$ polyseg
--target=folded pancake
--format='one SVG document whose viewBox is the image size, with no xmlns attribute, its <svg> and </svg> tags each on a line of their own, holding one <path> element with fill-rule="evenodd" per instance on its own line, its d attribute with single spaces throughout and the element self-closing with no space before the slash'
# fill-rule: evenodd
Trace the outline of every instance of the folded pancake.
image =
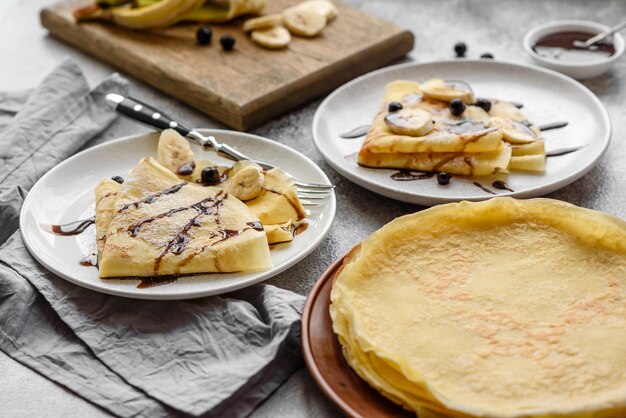
<svg viewBox="0 0 626 418">
<path fill-rule="evenodd" d="M 291 241 L 295 230 L 306 216 L 306 211 L 297 195 L 297 187 L 293 179 L 277 167 L 271 170 L 262 171 L 263 181 L 260 192 L 256 197 L 243 201 L 248 207 L 259 219 L 266 231 L 269 244 L 273 244 Z M 201 173 L 204 168 L 213 167 L 219 171 L 221 182 L 213 186 L 227 191 L 232 189 L 232 183 L 236 180 L 232 169 L 207 160 L 195 160 L 191 149 L 187 140 L 173 130 L 167 129 L 161 135 L 158 146 L 158 161 L 177 175 L 181 179 L 201 185 Z M 180 166 L 192 168 L 188 174 L 181 173 Z"/>
<path fill-rule="evenodd" d="M 264 191 L 256 198 L 245 203 L 249 209 L 259 217 L 264 225 L 283 224 L 286 222 L 291 222 L 295 224 L 306 217 L 306 211 L 297 196 L 297 188 L 292 178 L 288 176 L 279 168 L 275 168 L 265 172 L 265 182 Z"/>
<path fill-rule="evenodd" d="M 331 295 L 331 318 L 347 360 L 357 373 L 388 398 L 423 417 L 582 418 L 618 418 L 626 415 L 626 223 L 609 215 L 549 199 L 516 200 L 508 198 L 497 198 L 481 203 L 464 202 L 439 206 L 392 221 L 353 250 L 337 273 Z"/>
<path fill-rule="evenodd" d="M 503 145 L 500 150 L 481 153 L 375 153 L 363 152 L 359 153 L 359 164 L 368 167 L 405 169 L 433 172 L 445 171 L 452 174 L 467 175 L 486 175 L 507 172 L 511 156 L 511 148 L 507 145 Z"/>
<path fill-rule="evenodd" d="M 388 111 L 384 108 L 376 117 L 367 135 L 361 151 L 363 153 L 369 152 L 374 153 L 407 153 L 434 152 L 438 153 L 453 152 L 487 152 L 497 150 L 502 146 L 502 135 L 496 127 L 489 127 L 482 121 L 467 117 L 460 117 L 456 120 L 452 120 L 444 114 L 439 117 L 433 115 L 434 124 L 432 129 L 428 134 L 421 136 L 398 135 L 393 133 L 385 122 Z"/>
<path fill-rule="evenodd" d="M 390 83 L 387 87 L 384 100 L 365 139 L 360 153 L 410 153 L 433 152 L 441 153 L 446 152 L 486 152 L 500 149 L 502 136 L 499 130 L 488 126 L 489 115 L 482 109 L 476 106 L 468 106 L 462 116 L 452 116 L 448 108 L 448 104 L 442 101 L 425 98 L 421 92 L 418 83 L 401 80 Z M 390 102 L 400 102 L 404 109 L 418 109 L 423 110 L 431 116 L 431 131 L 423 135 L 416 136 L 410 135 L 399 135 L 393 132 L 386 120 L 390 115 L 388 108 Z"/>
<path fill-rule="evenodd" d="M 396 80 L 386 86 L 385 97 L 357 156 L 357 162 L 362 166 L 420 170 L 444 171 L 454 174 L 486 175 L 507 170 L 517 170 L 533 172 L 545 172 L 545 152 L 540 130 L 526 118 L 516 106 L 509 102 L 497 99 L 489 99 L 487 105 L 478 106 L 471 87 L 465 81 L 432 79 L 422 84 L 407 80 Z M 459 116 L 452 115 L 449 104 L 455 98 L 465 102 L 465 108 Z M 446 167 L 438 162 L 453 158 L 451 153 L 457 153 L 456 161 Z M 512 154 L 505 147 L 509 145 L 515 150 Z M 402 106 L 395 105 L 390 111 L 389 107 L 395 101 Z M 478 163 L 478 169 L 469 169 L 474 163 Z M 379 159 L 373 154 L 384 154 Z"/>
<path fill-rule="evenodd" d="M 218 188 L 201 186 L 181 180 L 153 159 L 143 159 L 117 191 L 113 209 L 99 263 L 100 278 L 125 277 L 257 270 L 271 267 L 271 260 L 266 237 L 258 218 L 240 201 Z M 103 225 L 109 212 L 103 208 L 98 212 L 105 217 L 99 221 Z"/>
</svg>

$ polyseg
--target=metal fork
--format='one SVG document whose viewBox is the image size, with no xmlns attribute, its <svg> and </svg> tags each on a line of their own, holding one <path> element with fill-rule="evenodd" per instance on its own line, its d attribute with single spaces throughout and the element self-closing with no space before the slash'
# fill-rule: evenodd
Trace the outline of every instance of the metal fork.
<svg viewBox="0 0 626 418">
<path fill-rule="evenodd" d="M 206 136 L 195 130 L 188 128 L 154 108 L 135 99 L 110 92 L 105 98 L 107 104 L 116 111 L 130 118 L 161 130 L 170 128 L 175 130 L 185 138 L 206 148 L 210 148 L 218 154 L 234 161 L 250 160 L 254 162 L 266 170 L 274 169 L 274 165 L 252 159 L 225 143 L 220 143 L 214 136 Z M 298 196 L 306 206 L 320 206 L 315 200 L 321 200 L 328 196 L 335 186 L 326 184 L 306 182 L 300 180 L 287 173 L 293 179 L 298 188 Z"/>
</svg>

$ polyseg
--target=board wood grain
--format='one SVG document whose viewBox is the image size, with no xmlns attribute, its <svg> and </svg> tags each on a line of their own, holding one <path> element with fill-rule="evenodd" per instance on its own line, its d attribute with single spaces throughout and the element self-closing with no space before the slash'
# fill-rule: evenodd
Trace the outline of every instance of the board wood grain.
<svg viewBox="0 0 626 418">
<path fill-rule="evenodd" d="M 413 47 L 413 35 L 408 31 L 351 7 L 337 3 L 340 17 L 330 22 L 319 37 L 310 39 L 294 37 L 288 48 L 283 50 L 266 50 L 253 43 L 241 28 L 245 17 L 225 25 L 213 25 L 213 41 L 211 46 L 200 46 L 195 41 L 195 32 L 200 24 L 184 23 L 165 29 L 146 31 L 136 31 L 118 27 L 107 22 L 92 22 L 76 23 L 72 15 L 73 8 L 89 4 L 90 0 L 65 0 L 41 11 L 41 22 L 52 35 L 192 106 L 231 127 L 240 130 L 250 129 L 303 103 L 321 95 L 358 76 L 387 64 L 407 54 Z M 298 0 L 270 0 L 264 14 L 277 13 L 299 2 Z M 223 51 L 219 44 L 219 37 L 228 32 L 236 38 L 236 48 L 230 52 Z"/>
</svg>

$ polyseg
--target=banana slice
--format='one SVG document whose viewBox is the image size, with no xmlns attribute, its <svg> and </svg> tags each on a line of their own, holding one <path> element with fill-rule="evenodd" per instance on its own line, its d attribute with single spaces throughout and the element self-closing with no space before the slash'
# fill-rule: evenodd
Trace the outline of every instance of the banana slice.
<svg viewBox="0 0 626 418">
<path fill-rule="evenodd" d="M 455 99 L 459 99 L 468 104 L 473 104 L 475 100 L 474 94 L 470 86 L 466 82 L 457 80 L 430 79 L 421 86 L 422 93 L 428 98 L 449 102 Z"/>
<path fill-rule="evenodd" d="M 433 129 L 434 123 L 429 113 L 421 109 L 415 108 L 404 108 L 400 110 L 389 114 L 385 117 L 385 121 L 390 130 L 394 133 L 399 135 L 416 136 L 422 136 L 428 133 Z"/>
<path fill-rule="evenodd" d="M 311 0 L 298 4 L 297 7 L 309 9 L 314 11 L 322 15 L 329 21 L 333 20 L 339 13 L 337 7 L 331 2 L 327 0 Z"/>
<path fill-rule="evenodd" d="M 262 30 L 254 30 L 251 34 L 251 39 L 258 44 L 266 48 L 273 49 L 278 49 L 286 47 L 292 39 L 289 31 L 281 26 L 276 26 L 271 28 Z"/>
<path fill-rule="evenodd" d="M 499 117 L 492 117 L 487 124 L 491 127 L 497 127 L 502 131 L 503 139 L 508 142 L 514 144 L 524 144 L 533 142 L 539 139 L 539 133 L 532 129 L 532 127 L 522 122 L 510 119 Z"/>
<path fill-rule="evenodd" d="M 497 100 L 491 100 L 492 105 L 489 114 L 492 117 L 499 117 L 521 121 L 525 120 L 523 113 L 519 109 L 509 102 Z"/>
<path fill-rule="evenodd" d="M 255 18 L 249 19 L 244 22 L 243 29 L 246 33 L 254 30 L 269 29 L 278 26 L 282 26 L 283 18 L 281 14 L 274 14 Z"/>
<path fill-rule="evenodd" d="M 306 37 L 313 37 L 319 34 L 324 28 L 326 26 L 327 20 L 325 16 L 315 11 L 308 8 L 303 8 L 296 5 L 285 10 L 283 14 L 284 23 L 288 30 L 295 35 Z"/>
<path fill-rule="evenodd" d="M 158 145 L 157 154 L 157 159 L 159 163 L 177 175 L 185 176 L 193 174 L 195 166 L 195 158 L 188 141 L 173 129 L 166 129 L 161 133 Z"/>
<path fill-rule="evenodd" d="M 236 197 L 241 201 L 245 201 L 253 199 L 259 196 L 263 191 L 265 183 L 265 178 L 262 169 L 257 165 L 250 161 L 241 161 L 234 164 L 231 170 L 231 175 L 225 188 L 228 193 Z"/>
</svg>

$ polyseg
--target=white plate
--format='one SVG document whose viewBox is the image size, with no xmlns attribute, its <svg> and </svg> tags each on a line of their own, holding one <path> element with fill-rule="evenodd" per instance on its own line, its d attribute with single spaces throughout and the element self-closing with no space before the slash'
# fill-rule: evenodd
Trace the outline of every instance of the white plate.
<svg viewBox="0 0 626 418">
<path fill-rule="evenodd" d="M 489 60 L 462 60 L 422 63 L 411 63 L 390 67 L 367 74 L 344 85 L 327 97 L 317 110 L 313 122 L 313 136 L 316 147 L 331 166 L 348 179 L 372 191 L 391 198 L 422 205 L 430 205 L 462 200 L 481 200 L 494 197 L 472 184 L 477 181 L 500 195 L 519 197 L 532 197 L 546 194 L 568 185 L 588 172 L 608 147 L 611 134 L 611 126 L 608 114 L 596 96 L 580 83 L 556 72 L 537 67 Z M 384 94 L 384 87 L 388 82 L 399 79 L 423 81 L 433 77 L 465 80 L 470 84 L 478 97 L 494 97 L 524 103 L 523 113 L 537 125 L 566 120 L 570 124 L 564 128 L 543 132 L 547 151 L 581 145 L 586 145 L 582 150 L 562 156 L 548 158 L 546 172 L 540 175 L 516 172 L 504 175 L 468 178 L 454 177 L 448 186 L 439 186 L 435 178 L 403 182 L 392 180 L 390 175 L 398 170 L 368 168 L 357 165 L 354 155 L 359 151 L 363 139 L 342 139 L 339 135 L 358 126 L 371 123 L 379 107 Z M 505 180 L 514 192 L 493 189 L 491 185 L 494 180 Z"/>
<path fill-rule="evenodd" d="M 268 271 L 248 273 L 207 274 L 180 278 L 176 282 L 160 286 L 140 289 L 136 287 L 140 280 L 100 280 L 96 268 L 82 266 L 78 263 L 84 257 L 95 252 L 95 233 L 93 225 L 84 233 L 74 236 L 59 236 L 46 232 L 40 225 L 63 224 L 92 216 L 94 212 L 94 188 L 102 178 L 117 175 L 126 176 L 143 156 L 156 156 L 158 133 L 149 133 L 126 137 L 88 149 L 72 157 L 53 168 L 33 186 L 22 207 L 20 221 L 22 236 L 29 251 L 36 259 L 52 272 L 78 285 L 101 292 L 140 299 L 185 299 L 218 294 L 242 288 L 265 280 L 297 263 L 317 247 L 328 231 L 335 215 L 336 203 L 334 192 L 318 207 L 310 207 L 309 226 L 290 243 L 277 245 L 271 252 L 274 267 Z M 237 132 L 217 130 L 201 130 L 237 148 L 246 154 L 265 162 L 276 165 L 304 181 L 330 184 L 328 179 L 318 166 L 305 156 L 282 144 L 257 136 Z M 220 162 L 231 163 L 192 143 L 192 148 L 198 157 Z"/>
</svg>

